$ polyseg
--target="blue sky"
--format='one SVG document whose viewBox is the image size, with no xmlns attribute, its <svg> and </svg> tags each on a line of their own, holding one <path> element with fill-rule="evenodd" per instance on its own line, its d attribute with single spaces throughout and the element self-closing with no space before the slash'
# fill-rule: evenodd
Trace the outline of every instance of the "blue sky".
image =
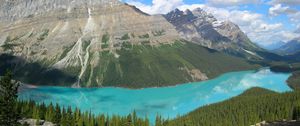
<svg viewBox="0 0 300 126">
<path fill-rule="evenodd" d="M 278 42 L 279 41 L 283 41 L 285 42 L 300 36 L 300 33 L 293 32 L 300 27 L 300 0 L 121 0 L 123 1 L 136 6 L 146 13 L 153 14 L 163 14 L 168 12 L 176 8 L 183 10 L 188 9 L 192 10 L 199 7 L 214 15 L 218 19 L 223 21 L 225 20 L 229 20 L 239 25 L 241 29 L 245 32 L 252 41 L 259 44 L 266 45 Z"/>
</svg>

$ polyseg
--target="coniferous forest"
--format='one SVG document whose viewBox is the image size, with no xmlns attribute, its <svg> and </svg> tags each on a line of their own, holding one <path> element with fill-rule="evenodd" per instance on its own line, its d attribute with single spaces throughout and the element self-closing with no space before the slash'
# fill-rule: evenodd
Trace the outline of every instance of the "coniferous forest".
<svg viewBox="0 0 300 126">
<path fill-rule="evenodd" d="M 200 108 L 192 112 L 187 115 L 176 118 L 176 119 L 164 122 L 163 126 L 246 126 L 253 125 L 259 122 L 266 121 L 279 121 L 284 119 L 289 120 L 298 120 L 300 116 L 300 92 L 298 91 L 289 92 L 280 94 L 275 92 L 260 88 L 253 88 L 248 90 L 241 95 L 223 102 L 209 105 Z"/>
<path fill-rule="evenodd" d="M 147 118 L 143 119 L 142 118 L 138 118 L 135 112 L 126 116 L 116 116 L 118 115 L 111 116 L 100 114 L 102 115 L 94 115 L 90 113 L 92 112 L 81 112 L 77 107 L 74 111 L 71 107 L 65 108 L 60 106 L 56 104 L 56 105 L 51 104 L 46 106 L 45 104 L 36 104 L 35 102 L 31 101 L 21 101 L 17 103 L 17 109 L 20 114 L 20 117 L 25 118 L 30 118 L 40 120 L 45 120 L 61 126 L 150 126 L 149 122 Z"/>
</svg>

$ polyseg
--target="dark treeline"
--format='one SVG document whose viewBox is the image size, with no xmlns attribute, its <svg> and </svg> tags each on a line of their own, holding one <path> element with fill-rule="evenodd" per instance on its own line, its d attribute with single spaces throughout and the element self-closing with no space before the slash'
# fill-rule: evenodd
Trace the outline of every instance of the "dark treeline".
<svg viewBox="0 0 300 126">
<path fill-rule="evenodd" d="M 292 74 L 293 75 L 289 77 L 287 81 L 288 85 L 292 88 L 296 90 L 300 90 L 300 71 L 295 71 L 297 72 L 293 72 Z"/>
<path fill-rule="evenodd" d="M 272 70 L 270 71 L 276 72 L 291 73 L 291 72 L 300 71 L 300 63 L 289 63 L 291 64 L 285 63 L 275 63 L 273 64 L 272 64 L 270 68 Z"/>
<path fill-rule="evenodd" d="M 161 126 L 247 126 L 255 124 L 262 121 L 274 121 L 286 119 L 289 120 L 298 120 L 300 116 L 300 92 L 296 91 L 279 94 L 265 89 L 258 88 L 254 88 L 247 91 L 241 95 L 226 101 L 202 107 L 184 116 L 168 121 L 156 121 L 161 123 L 156 125 Z"/>
<path fill-rule="evenodd" d="M 30 101 L 19 101 L 17 104 L 17 109 L 20 113 L 20 117 L 30 119 L 45 120 L 51 122 L 60 126 L 150 126 L 149 121 L 147 118 L 143 119 L 142 118 L 138 118 L 135 112 L 124 117 L 115 115 L 110 117 L 111 116 L 105 115 L 99 115 L 95 116 L 90 112 L 82 112 L 78 109 L 72 110 L 72 108 L 71 107 L 65 108 L 60 106 L 56 104 L 57 105 L 49 104 L 51 105 L 39 104 L 34 103 L 36 102 Z"/>
</svg>

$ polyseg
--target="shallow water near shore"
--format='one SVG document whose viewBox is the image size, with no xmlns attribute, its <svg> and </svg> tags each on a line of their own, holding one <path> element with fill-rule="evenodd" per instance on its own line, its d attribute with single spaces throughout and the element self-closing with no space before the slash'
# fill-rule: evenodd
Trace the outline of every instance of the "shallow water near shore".
<svg viewBox="0 0 300 126">
<path fill-rule="evenodd" d="M 41 86 L 25 88 L 19 92 L 19 100 L 33 100 L 40 103 L 44 102 L 45 104 L 53 103 L 57 103 L 63 106 L 72 106 L 73 108 L 77 107 L 84 111 L 90 111 L 95 114 L 107 114 L 126 115 L 134 111 L 141 117 L 147 116 L 153 123 L 157 114 L 162 115 L 163 118 L 174 118 L 178 115 L 186 114 L 202 106 L 226 100 L 240 94 L 244 91 L 252 87 L 260 87 L 272 90 L 278 92 L 282 92 L 291 91 L 292 89 L 288 87 L 286 81 L 291 74 L 281 73 L 272 73 L 268 68 L 255 71 L 244 71 L 227 73 L 211 80 L 201 82 L 189 83 L 171 87 L 149 88 L 135 90 L 122 88 L 115 88 L 111 87 L 107 88 L 73 88 L 49 86 Z"/>
</svg>

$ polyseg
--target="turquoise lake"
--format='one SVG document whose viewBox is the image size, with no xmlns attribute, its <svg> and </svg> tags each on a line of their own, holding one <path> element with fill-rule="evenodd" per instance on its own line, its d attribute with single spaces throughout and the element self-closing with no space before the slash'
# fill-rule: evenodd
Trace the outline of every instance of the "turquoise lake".
<svg viewBox="0 0 300 126">
<path fill-rule="evenodd" d="M 122 88 L 77 88 L 56 87 L 46 86 L 26 88 L 22 89 L 19 94 L 19 99 L 24 100 L 28 100 L 30 99 L 40 103 L 44 102 L 48 104 L 51 102 L 66 106 L 78 107 L 83 111 L 90 111 L 96 114 L 110 114 L 127 115 L 135 110 L 140 117 L 144 117 L 147 116 L 151 122 L 154 121 L 156 115 L 159 114 L 166 118 L 173 118 L 179 115 L 187 114 L 189 112 L 201 106 L 202 106 L 218 102 L 231 98 L 240 94 L 244 91 L 252 87 L 260 87 L 279 92 L 284 92 L 293 90 L 287 86 L 286 81 L 291 74 L 278 73 L 274 73 L 267 69 L 263 69 L 256 71 L 246 71 L 227 73 L 211 80 L 201 82 L 189 83 L 171 87 L 155 88 L 148 88 L 135 90 Z"/>
</svg>

